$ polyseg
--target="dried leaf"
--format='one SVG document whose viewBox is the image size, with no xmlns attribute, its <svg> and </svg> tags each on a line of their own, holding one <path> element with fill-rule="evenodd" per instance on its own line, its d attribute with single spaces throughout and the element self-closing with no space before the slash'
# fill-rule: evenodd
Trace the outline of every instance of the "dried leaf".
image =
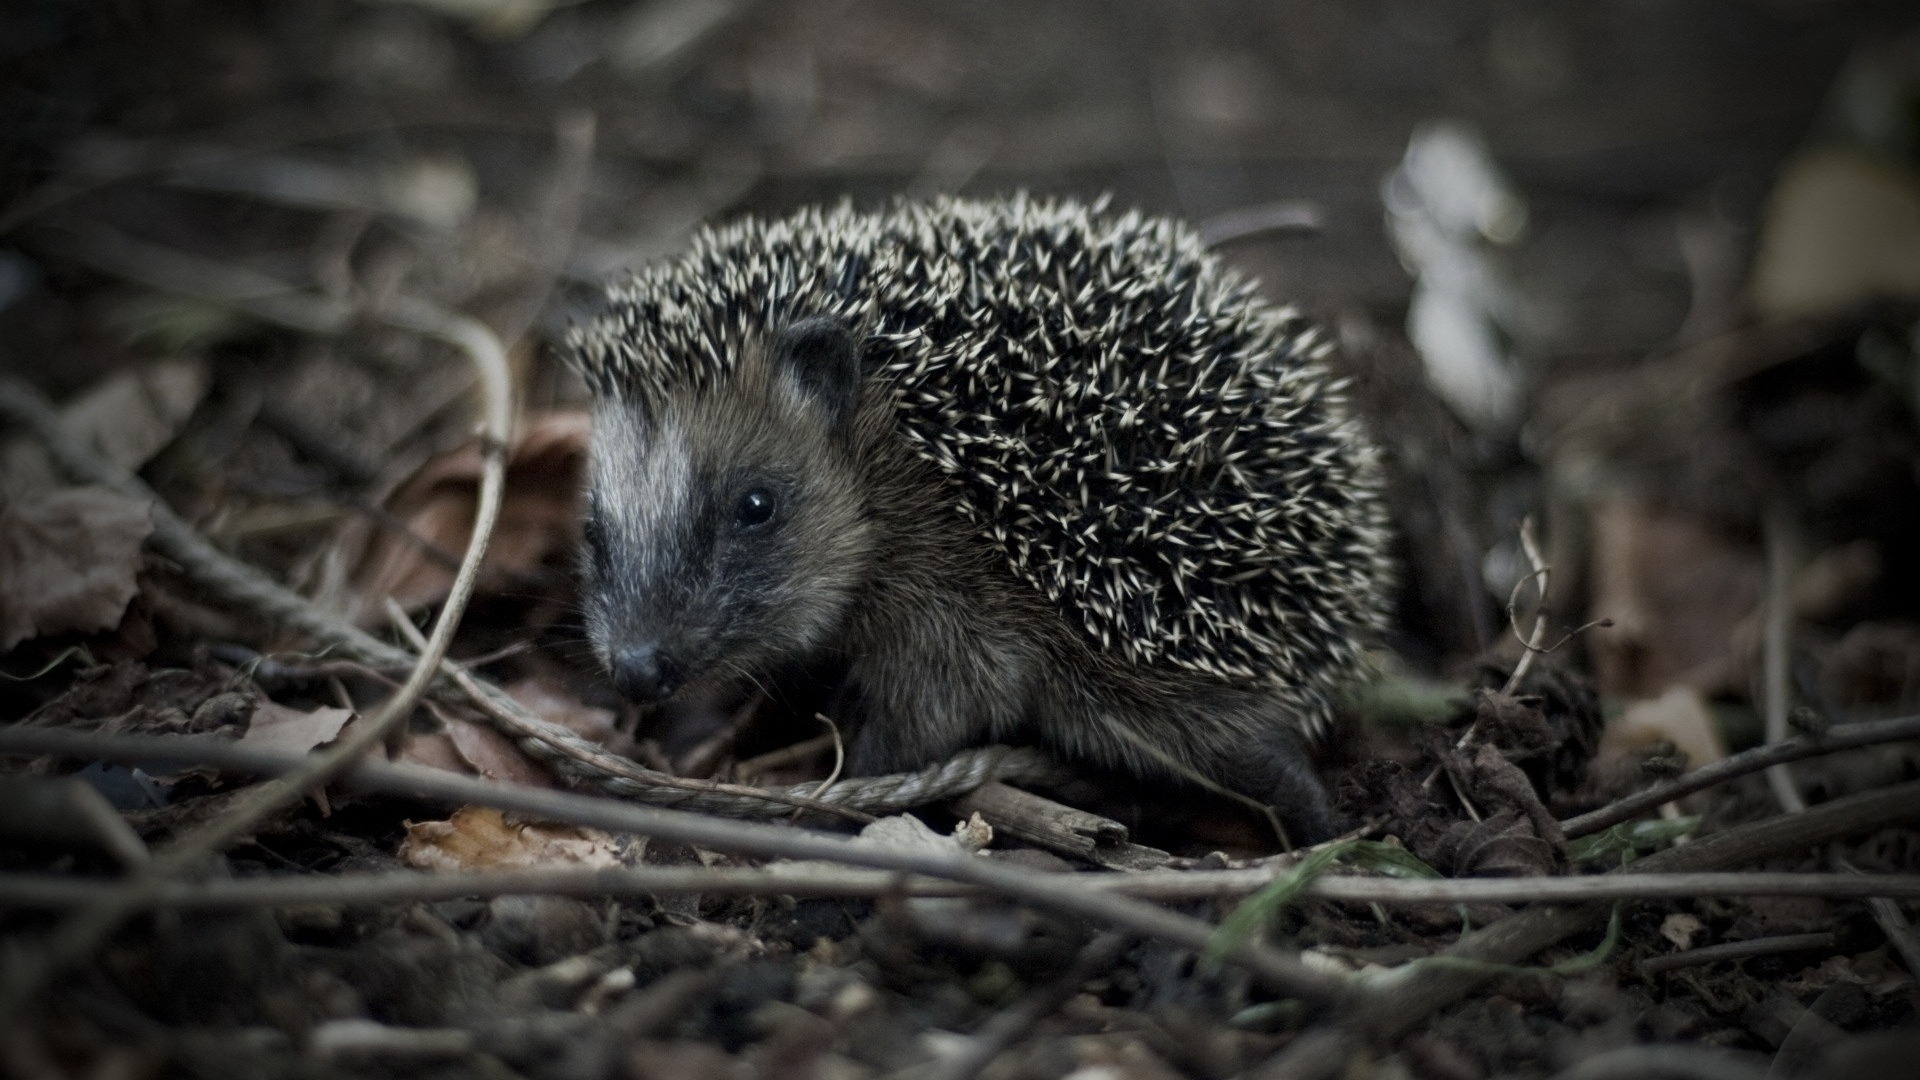
<svg viewBox="0 0 1920 1080">
<path fill-rule="evenodd" d="M 204 361 L 174 360 L 132 368 L 108 378 L 60 410 L 63 429 L 89 445 L 109 461 L 131 471 L 139 469 L 172 440 L 206 394 L 210 380 Z M 8 447 L 0 466 L 1 489 L 15 493 L 55 489 L 54 472 L 37 445 L 21 442 Z"/>
<path fill-rule="evenodd" d="M 1657 698 L 1631 703 L 1618 721 L 1608 727 L 1603 739 L 1608 753 L 1620 753 L 1667 743 L 1686 755 L 1687 765 L 1697 767 L 1725 758 L 1727 751 L 1705 699 L 1692 687 L 1676 686 Z"/>
<path fill-rule="evenodd" d="M 1706 931 L 1705 923 L 1697 916 L 1689 913 L 1680 912 L 1667 915 L 1663 920 L 1660 927 L 1660 935 L 1679 949 L 1688 949 L 1694 947 L 1694 940 Z"/>
<path fill-rule="evenodd" d="M 616 715 L 612 710 L 587 705 L 567 692 L 553 680 L 536 675 L 516 681 L 504 687 L 505 692 L 537 715 L 594 742 L 612 746 L 625 738 L 615 729 Z"/>
<path fill-rule="evenodd" d="M 461 759 L 471 766 L 472 771 L 486 778 L 533 787 L 552 788 L 557 786 L 552 776 L 547 770 L 530 759 L 511 741 L 487 726 L 456 718 L 443 718 L 452 744 Z"/>
<path fill-rule="evenodd" d="M 382 621 L 384 601 L 390 596 L 407 608 L 439 601 L 451 586 L 453 569 L 424 550 L 413 537 L 455 557 L 468 545 L 476 513 L 482 462 L 478 446 L 471 445 L 431 460 L 386 499 L 386 510 L 408 526 L 412 538 L 376 530 L 362 519 L 350 522 L 338 545 L 341 557 L 349 568 L 344 605 L 350 617 L 363 624 Z M 590 424 L 585 412 L 554 412 L 531 420 L 510 451 L 502 510 L 483 564 L 494 582 L 502 575 L 528 575 L 558 563 L 574 545 L 578 528 L 578 502 Z"/>
<path fill-rule="evenodd" d="M 333 741 L 355 714 L 352 709 L 328 707 L 304 711 L 266 700 L 257 707 L 240 742 L 246 746 L 304 753 Z"/>
<path fill-rule="evenodd" d="M 118 626 L 137 590 L 142 545 L 153 530 L 149 505 L 100 488 L 68 488 L 35 498 L 30 504 L 0 499 L 0 653 L 30 638 L 65 632 L 94 632 Z"/>
<path fill-rule="evenodd" d="M 433 870 L 472 870 L 561 865 L 612 867 L 620 865 L 614 838 L 607 833 L 585 828 L 508 821 L 500 811 L 489 808 L 462 808 L 447 821 L 411 823 L 397 856 L 410 867 Z"/>
<path fill-rule="evenodd" d="M 1557 873 L 1559 865 L 1553 845 L 1538 835 L 1521 815 L 1510 809 L 1492 815 L 1479 822 L 1458 821 L 1448 831 L 1448 845 L 1452 850 L 1451 864 L 1454 876 L 1511 877 L 1548 876 Z"/>
<path fill-rule="evenodd" d="M 1632 500 L 1617 500 L 1598 503 L 1593 510 L 1592 619 L 1612 619 L 1614 628 L 1591 639 L 1597 684 L 1604 695 L 1653 698 L 1673 685 L 1690 685 L 1710 694 L 1719 689 L 1745 691 L 1743 665 L 1753 643 L 1752 634 L 1739 632 L 1759 605 L 1764 569 L 1757 549 L 1731 541 L 1699 518 Z"/>
<path fill-rule="evenodd" d="M 1755 307 L 1765 314 L 1784 317 L 1840 312 L 1877 298 L 1920 296 L 1920 179 L 1909 171 L 1857 152 L 1824 150 L 1801 155 L 1784 169 L 1771 198 L 1753 273 Z"/>
</svg>

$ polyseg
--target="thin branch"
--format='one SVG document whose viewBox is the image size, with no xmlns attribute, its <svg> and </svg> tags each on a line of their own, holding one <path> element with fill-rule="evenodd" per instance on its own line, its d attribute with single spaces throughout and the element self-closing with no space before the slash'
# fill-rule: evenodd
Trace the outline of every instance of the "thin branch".
<svg viewBox="0 0 1920 1080">
<path fill-rule="evenodd" d="M 484 805 L 541 818 L 748 855 L 820 860 L 925 875 L 972 884 L 1040 908 L 1088 919 L 1196 951 L 1207 946 L 1214 929 L 1209 923 L 1132 899 L 1091 890 L 1063 888 L 1057 876 L 997 865 L 962 851 L 890 847 L 794 828 L 731 820 L 575 794 L 506 785 L 424 768 L 367 759 L 352 764 L 334 780 L 348 789 L 403 796 L 451 806 Z M 178 761 L 212 765 L 223 770 L 278 775 L 298 766 L 304 756 L 260 751 L 208 738 L 114 736 L 18 727 L 0 730 L 0 753 L 49 755 L 90 760 Z M 1343 1002 L 1353 991 L 1344 979 L 1310 968 L 1296 958 L 1264 944 L 1248 942 L 1224 959 L 1245 968 L 1272 990 L 1322 1005 Z"/>
<path fill-rule="evenodd" d="M 1913 923 L 1890 897 L 1867 897 L 1866 904 L 1877 925 L 1904 962 L 1911 977 L 1920 978 L 1920 934 L 1917 934 Z M 1829 862 L 1837 871 L 1851 875 L 1863 876 L 1838 850 L 1829 853 Z"/>
<path fill-rule="evenodd" d="M 1540 646 L 1545 634 L 1547 621 L 1547 598 L 1551 577 L 1551 566 L 1544 561 L 1535 536 L 1532 515 L 1524 517 L 1519 530 L 1519 539 L 1532 571 L 1527 577 L 1516 583 L 1508 602 L 1509 624 L 1524 650 L 1500 693 L 1510 695 L 1519 687 L 1535 656 L 1542 651 Z M 1537 580 L 1539 604 L 1531 634 L 1525 638 L 1519 637 L 1519 620 L 1515 609 L 1519 588 L 1528 580 Z M 1462 735 L 1461 746 L 1465 745 L 1467 735 Z"/>
<path fill-rule="evenodd" d="M 1766 1080 L 1771 1074 L 1764 1062 L 1752 1056 L 1712 1047 L 1668 1044 L 1645 1044 L 1620 1047 L 1588 1057 L 1554 1075 L 1550 1080 L 1643 1080 L 1648 1077 L 1661 1077 L 1670 1080 Z"/>
<path fill-rule="evenodd" d="M 372 905 L 514 895 L 554 895 L 586 898 L 679 895 L 840 898 L 979 896 L 980 887 L 922 876 L 903 876 L 899 871 L 848 868 L 788 862 L 764 867 L 642 867 L 609 869 L 562 866 L 518 870 L 427 873 L 409 870 L 167 882 L 151 899 L 150 908 L 173 910 L 238 910 L 319 905 Z M 1627 874 L 1525 879 L 1410 880 L 1351 875 L 1324 875 L 1305 887 L 1308 897 L 1353 903 L 1400 905 L 1515 904 L 1758 896 L 1813 896 L 1831 899 L 1920 899 L 1920 875 L 1727 872 L 1721 873 Z M 1266 870 L 1083 872 L 1070 878 L 1073 888 L 1162 902 L 1238 898 L 1269 884 L 1273 876 Z M 114 882 L 59 875 L 0 873 L 0 908 L 63 909 L 93 902 L 113 888 Z"/>
<path fill-rule="evenodd" d="M 1692 966 L 1698 966 L 1724 961 L 1747 959 L 1793 952 L 1833 948 L 1839 936 L 1832 931 L 1766 937 L 1683 950 L 1672 954 L 1652 957 L 1639 963 L 1641 973 L 1651 975 Z"/>
<path fill-rule="evenodd" d="M 779 804 L 836 816 L 861 824 L 873 821 L 872 815 L 791 792 L 677 777 L 649 770 L 586 739 L 569 735 L 563 744 L 546 721 L 533 716 L 500 689 L 473 676 L 468 664 L 442 659 L 441 671 L 505 734 L 519 738 L 522 749 L 530 749 L 529 741 L 542 748 L 553 747 L 570 762 L 587 765 L 601 774 L 597 778 L 604 787 L 609 779 L 625 780 L 644 789 L 675 789 L 696 797 Z M 398 631 L 420 649 L 424 644 L 417 629 L 403 614 L 391 620 Z M 556 754 L 535 752 L 533 756 L 552 765 L 558 763 Z"/>
<path fill-rule="evenodd" d="M 1831 728 L 1820 733 L 1765 745 L 1717 761 L 1585 814 L 1578 815 L 1561 822 L 1564 833 L 1570 839 L 1598 832 L 1689 794 L 1777 764 L 1870 745 L 1920 738 L 1920 714 L 1884 720 L 1857 722 Z"/>
<path fill-rule="evenodd" d="M 1790 652 L 1792 625 L 1793 584 L 1798 561 L 1798 545 L 1793 521 L 1785 507 L 1776 503 L 1766 510 L 1764 526 L 1767 567 L 1763 654 L 1763 706 L 1766 742 L 1776 744 L 1788 740 L 1788 716 L 1790 705 Z M 1768 782 L 1783 810 L 1799 813 L 1807 806 L 1786 764 L 1776 764 L 1768 768 Z"/>
</svg>

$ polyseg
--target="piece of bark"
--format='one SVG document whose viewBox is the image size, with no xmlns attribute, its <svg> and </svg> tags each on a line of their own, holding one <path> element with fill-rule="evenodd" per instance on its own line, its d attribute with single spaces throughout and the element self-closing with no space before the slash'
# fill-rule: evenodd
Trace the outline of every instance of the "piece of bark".
<svg viewBox="0 0 1920 1080">
<path fill-rule="evenodd" d="M 1164 851 L 1131 843 L 1129 831 L 1122 823 L 1071 807 L 996 781 L 988 783 L 949 804 L 962 818 L 977 812 L 999 832 L 1036 846 L 1112 869 L 1146 869 L 1164 865 L 1170 857 Z"/>
</svg>

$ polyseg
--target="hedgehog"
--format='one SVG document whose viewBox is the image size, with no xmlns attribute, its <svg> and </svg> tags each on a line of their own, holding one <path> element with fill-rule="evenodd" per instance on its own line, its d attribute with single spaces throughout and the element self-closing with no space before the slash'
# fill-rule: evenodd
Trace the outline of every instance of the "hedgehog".
<svg viewBox="0 0 1920 1080">
<path fill-rule="evenodd" d="M 846 764 L 856 773 L 904 771 L 986 742 L 1038 744 L 1057 756 L 1128 774 L 1226 788 L 1274 808 L 1295 842 L 1327 836 L 1333 818 L 1309 754 L 1382 627 L 1391 572 L 1378 457 L 1326 365 L 1328 338 L 1209 254 L 1193 231 L 1169 218 L 1028 196 L 895 203 L 878 212 L 816 207 L 779 220 L 748 219 L 700 232 L 685 255 L 609 285 L 598 311 L 572 326 L 562 347 L 595 401 L 581 570 L 587 636 L 621 694 L 646 704 L 703 688 L 744 687 L 825 665 L 838 673 L 826 715 L 849 733 Z"/>
</svg>

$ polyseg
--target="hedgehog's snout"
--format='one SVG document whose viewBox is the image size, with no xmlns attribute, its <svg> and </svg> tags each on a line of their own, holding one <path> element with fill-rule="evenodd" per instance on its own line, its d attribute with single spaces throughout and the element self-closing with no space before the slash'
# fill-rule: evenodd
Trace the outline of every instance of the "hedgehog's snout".
<svg viewBox="0 0 1920 1080">
<path fill-rule="evenodd" d="M 639 704 L 649 704 L 669 698 L 684 682 L 680 663 L 657 642 L 624 643 L 613 649 L 609 658 L 612 677 L 616 687 L 622 695 Z"/>
</svg>

